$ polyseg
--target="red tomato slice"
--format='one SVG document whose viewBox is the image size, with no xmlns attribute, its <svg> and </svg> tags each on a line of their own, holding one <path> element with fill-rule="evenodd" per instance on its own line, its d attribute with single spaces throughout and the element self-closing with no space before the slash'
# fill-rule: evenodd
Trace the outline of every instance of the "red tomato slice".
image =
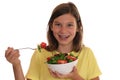
<svg viewBox="0 0 120 80">
<path fill-rule="evenodd" d="M 68 59 L 73 60 L 73 61 L 77 59 L 76 57 L 68 55 L 67 58 Z"/>
<path fill-rule="evenodd" d="M 52 58 L 48 57 L 47 60 L 48 61 Z"/>
<path fill-rule="evenodd" d="M 59 64 L 63 64 L 67 63 L 67 60 L 58 60 L 57 63 Z"/>
<path fill-rule="evenodd" d="M 46 43 L 44 42 L 43 41 L 40 45 L 41 48 L 46 48 Z"/>
</svg>

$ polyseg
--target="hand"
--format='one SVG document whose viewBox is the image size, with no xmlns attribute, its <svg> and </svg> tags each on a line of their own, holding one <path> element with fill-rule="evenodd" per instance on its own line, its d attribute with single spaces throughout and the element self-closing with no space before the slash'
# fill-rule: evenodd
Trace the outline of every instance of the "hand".
<svg viewBox="0 0 120 80">
<path fill-rule="evenodd" d="M 19 56 L 20 56 L 19 52 L 20 51 L 12 48 L 13 47 L 8 47 L 6 51 L 5 52 L 5 56 L 8 62 L 9 62 L 13 65 L 18 65 L 16 64 L 20 63 Z"/>
<path fill-rule="evenodd" d="M 53 72 L 53 71 L 49 69 L 50 73 L 53 77 L 62 79 L 66 79 L 79 80 L 85 80 L 78 74 L 77 69 L 75 66 L 72 71 L 73 72 L 71 72 L 68 74 L 61 74 L 57 72 Z"/>
</svg>

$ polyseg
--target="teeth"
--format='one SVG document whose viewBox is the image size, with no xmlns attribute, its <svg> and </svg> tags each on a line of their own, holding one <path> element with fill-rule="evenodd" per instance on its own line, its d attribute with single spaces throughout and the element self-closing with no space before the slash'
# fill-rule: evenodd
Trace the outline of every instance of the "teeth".
<svg viewBox="0 0 120 80">
<path fill-rule="evenodd" d="M 68 36 L 64 35 L 60 35 L 60 37 L 63 37 L 64 38 Z"/>
<path fill-rule="evenodd" d="M 68 38 L 68 35 L 59 35 L 59 37 L 65 39 L 63 38 Z"/>
</svg>

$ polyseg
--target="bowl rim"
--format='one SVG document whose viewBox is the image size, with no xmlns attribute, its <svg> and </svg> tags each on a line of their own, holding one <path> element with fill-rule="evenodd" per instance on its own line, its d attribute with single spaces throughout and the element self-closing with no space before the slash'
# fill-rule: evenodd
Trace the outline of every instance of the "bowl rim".
<svg viewBox="0 0 120 80">
<path fill-rule="evenodd" d="M 79 60 L 77 59 L 73 61 L 68 63 L 60 64 L 52 64 L 46 63 L 49 65 L 65 65 L 73 63 Z"/>
</svg>

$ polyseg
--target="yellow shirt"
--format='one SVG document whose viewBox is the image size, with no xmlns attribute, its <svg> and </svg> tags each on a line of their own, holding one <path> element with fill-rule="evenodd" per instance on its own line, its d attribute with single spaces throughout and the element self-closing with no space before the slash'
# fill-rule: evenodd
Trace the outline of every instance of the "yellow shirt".
<svg viewBox="0 0 120 80">
<path fill-rule="evenodd" d="M 58 79 L 51 76 L 48 70 L 47 64 L 44 62 L 46 62 L 46 58 L 50 56 L 52 56 L 52 52 L 49 52 L 44 49 L 43 50 L 42 48 L 40 53 L 38 50 L 35 51 L 31 59 L 31 61 L 29 69 L 27 74 L 26 77 L 27 78 L 34 80 L 72 80 L 70 79 Z M 79 55 L 78 58 L 79 58 L 78 62 L 76 66 L 79 73 L 81 77 L 85 79 L 85 80 L 89 80 L 98 76 L 102 73 L 101 72 L 99 68 L 94 55 L 91 49 L 87 47 L 83 47 L 81 52 L 75 53 L 77 52 L 71 52 L 75 55 Z"/>
</svg>

